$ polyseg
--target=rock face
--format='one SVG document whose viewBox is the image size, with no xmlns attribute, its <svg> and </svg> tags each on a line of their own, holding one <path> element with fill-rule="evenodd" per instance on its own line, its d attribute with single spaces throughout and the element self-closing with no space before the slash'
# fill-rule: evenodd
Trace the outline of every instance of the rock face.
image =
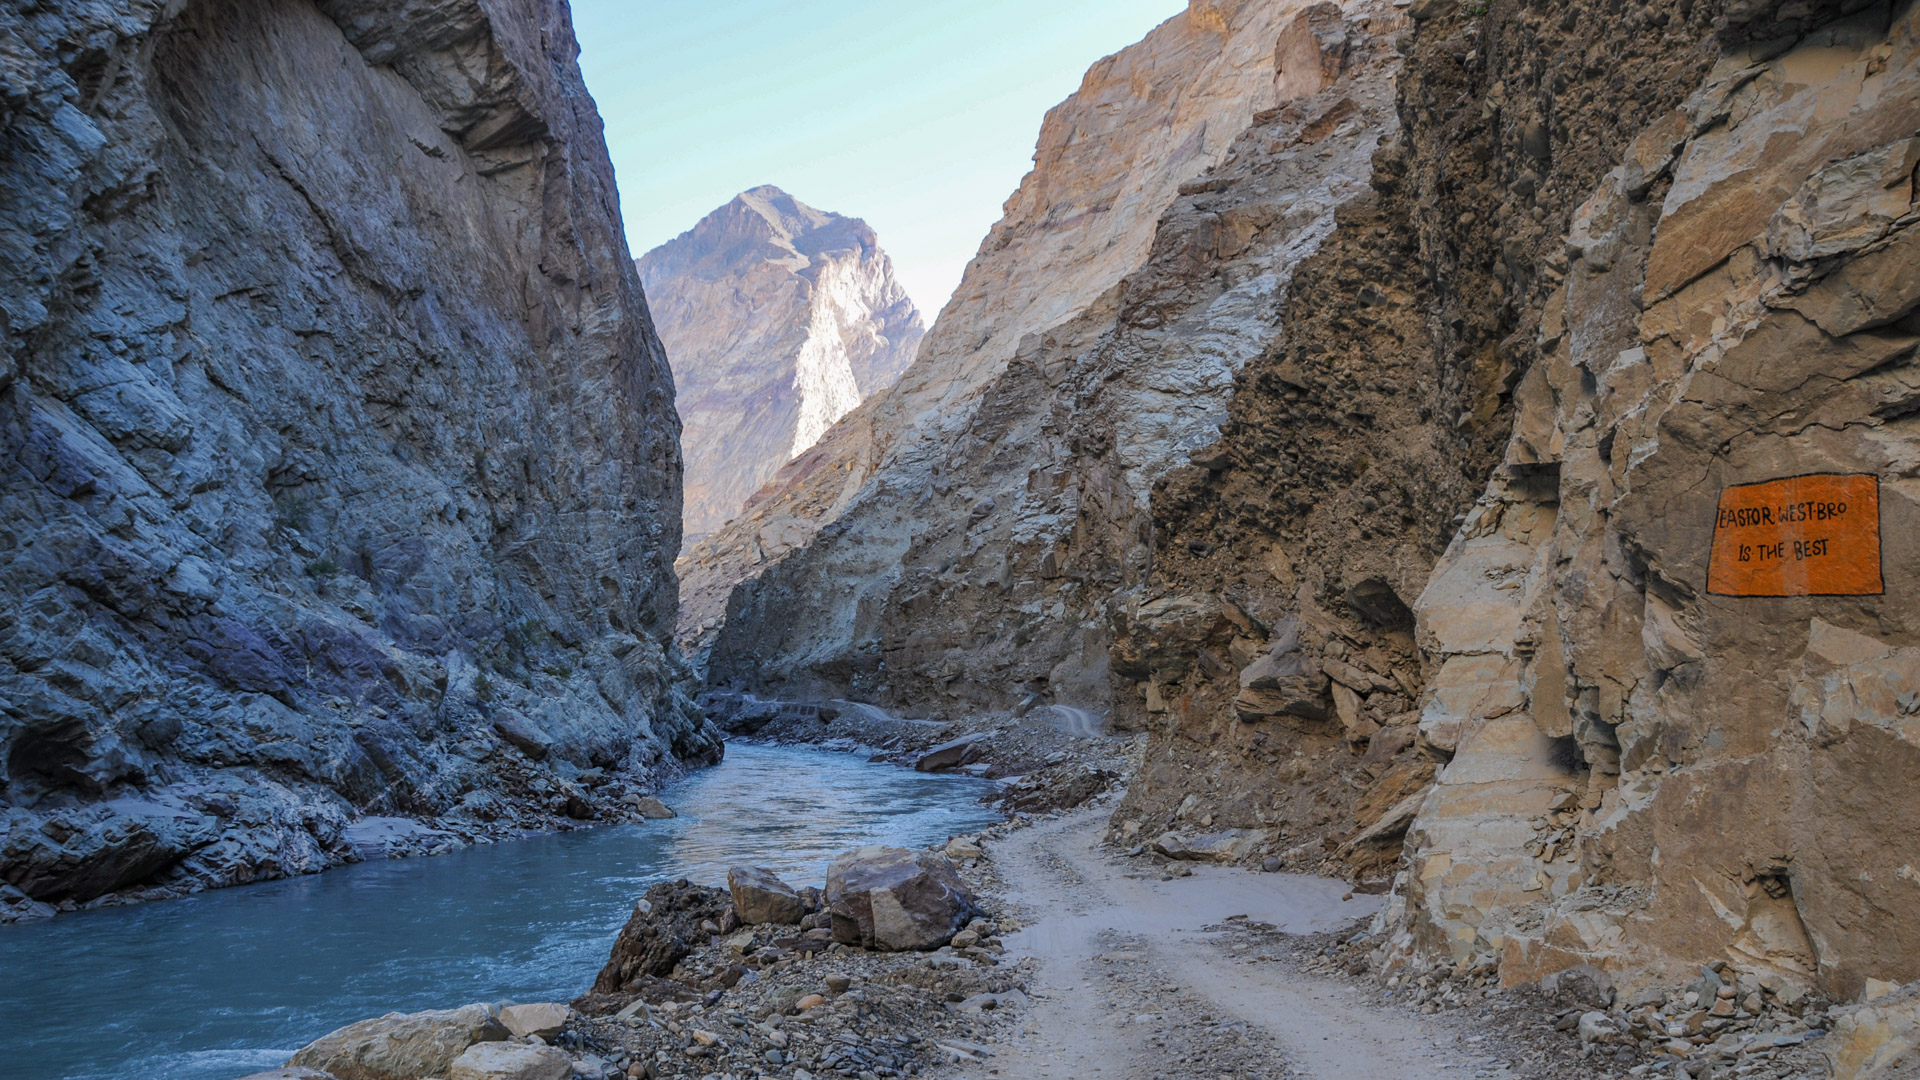
<svg viewBox="0 0 1920 1080">
<path fill-rule="evenodd" d="M 421 1077 L 446 1076 L 449 1065 L 476 1044 L 502 1042 L 510 1035 L 486 1006 L 477 1004 L 453 1010 L 436 1010 L 410 1014 L 393 1013 L 353 1024 L 322 1037 L 295 1053 L 287 1067 L 319 1070 L 340 1080 L 414 1080 Z"/>
<path fill-rule="evenodd" d="M 894 951 L 935 949 L 947 943 L 971 919 L 980 913 L 978 905 L 946 856 L 924 851 L 871 846 L 840 854 L 829 866 L 825 894 L 835 941 Z"/>
<path fill-rule="evenodd" d="M 1076 147 L 1114 155 L 1091 137 L 1041 159 L 905 378 L 832 432 L 701 556 L 778 560 L 734 593 L 710 657 L 710 679 L 941 711 L 1006 707 L 1032 693 L 1110 706 L 1115 727 L 1149 731 L 1147 759 L 1114 821 L 1117 833 L 1185 852 L 1276 851 L 1274 865 L 1344 872 L 1393 893 L 1377 929 L 1388 968 L 1498 969 L 1510 984 L 1585 964 L 1624 994 L 1694 978 L 1704 964 L 1841 1000 L 1920 977 L 1920 895 L 1911 888 L 1920 644 L 1907 601 L 1915 592 L 1920 243 L 1920 16 L 1912 4 L 1712 2 L 1624 12 L 1596 1 L 1547 6 L 1422 0 L 1405 8 L 1199 7 L 1137 48 L 1142 57 L 1215 15 L 1262 36 L 1287 104 L 1246 114 L 1237 139 L 1141 217 L 1141 248 L 1113 245 L 1104 276 L 1063 273 L 1050 293 L 1002 259 L 1040 219 L 1064 235 L 1090 226 L 1068 177 Z M 1022 208 L 1041 191 L 1056 200 L 1054 217 Z"/>
<path fill-rule="evenodd" d="M 1544 307 L 1538 360 L 1515 390 L 1516 416 L 1504 459 L 1415 605 L 1434 713 L 1445 710 L 1457 749 L 1412 832 L 1403 947 L 1499 957 L 1510 981 L 1581 960 L 1644 978 L 1719 959 L 1849 1001 L 1869 982 L 1920 979 L 1920 898 L 1898 873 L 1920 824 L 1910 793 L 1920 781 L 1920 632 L 1907 610 L 1920 578 L 1914 521 L 1920 437 L 1909 418 L 1920 404 L 1920 230 L 1914 178 L 1920 152 L 1920 12 L 1872 7 L 1782 43 L 1724 48 L 1686 99 L 1650 118 L 1574 215 L 1565 246 L 1572 264 Z"/>
<path fill-rule="evenodd" d="M 893 275 L 891 263 L 865 221 L 811 208 L 775 186 L 762 186 L 743 193 L 678 237 L 640 257 L 638 264 L 652 312 L 673 369 L 686 459 L 683 532 L 692 541 L 721 527 L 786 463 L 813 445 L 830 426 L 872 394 L 891 385 L 911 361 L 925 331 L 920 314 Z"/>
<path fill-rule="evenodd" d="M 1237 377 L 1221 442 L 1153 489 L 1151 572 L 1115 615 L 1116 721 L 1150 729 L 1147 763 L 1116 818 L 1122 833 L 1150 835 L 1176 821 L 1264 831 L 1289 848 L 1283 861 L 1397 883 L 1380 928 L 1388 967 L 1496 963 L 1509 983 L 1587 962 L 1626 988 L 1688 978 L 1710 961 L 1850 999 L 1868 979 L 1913 980 L 1920 960 L 1912 895 L 1894 887 L 1920 769 L 1901 702 L 1916 674 L 1913 629 L 1898 607 L 1920 561 L 1909 551 L 1915 280 L 1910 244 L 1919 66 L 1912 8 L 1697 4 L 1649 21 L 1578 3 L 1553 11 L 1422 2 L 1400 43 L 1399 136 L 1374 156 L 1373 188 L 1295 274 L 1280 336 Z M 1581 58 L 1601 55 L 1618 77 L 1595 81 Z M 1739 565 L 1775 558 L 1806 566 L 1786 571 Z"/>
<path fill-rule="evenodd" d="M 712 654 L 714 678 L 751 677 L 763 685 L 845 689 L 856 673 L 877 671 L 876 621 L 922 521 L 943 520 L 918 503 L 923 497 L 945 505 L 968 496 L 949 476 L 957 452 L 991 442 L 1000 431 L 968 432 L 995 419 L 981 407 L 1029 336 L 1052 330 L 1105 297 L 1146 259 L 1155 242 L 1156 223 L 1185 183 L 1224 159 L 1253 115 L 1278 101 L 1274 47 L 1304 4 L 1195 0 L 1188 11 L 1090 69 L 1079 91 L 1048 114 L 1040 133 L 1034 167 L 1013 195 L 902 380 L 846 416 L 813 448 L 788 465 L 733 523 L 690 549 L 682 561 L 683 629 L 704 645 L 723 610 L 731 628 Z M 733 585 L 751 576 L 759 580 L 730 603 Z M 1187 421 L 1204 426 L 1212 413 L 1202 406 Z M 962 521 L 986 493 L 962 504 Z M 825 546 L 814 540 L 829 525 Z"/>
<path fill-rule="evenodd" d="M 595 777 L 645 774 L 718 755 L 717 740 L 680 691 L 667 639 L 677 611 L 670 563 L 679 531 L 679 460 L 671 381 L 622 237 L 599 123 L 580 79 L 567 11 L 558 0 L 113 2 L 0 11 L 0 445 L 0 784 L 0 873 L 11 901 L 78 902 L 144 885 L 167 892 L 319 869 L 352 856 L 342 831 L 362 812 L 431 817 L 469 829 L 554 822 L 602 804 Z"/>
</svg>

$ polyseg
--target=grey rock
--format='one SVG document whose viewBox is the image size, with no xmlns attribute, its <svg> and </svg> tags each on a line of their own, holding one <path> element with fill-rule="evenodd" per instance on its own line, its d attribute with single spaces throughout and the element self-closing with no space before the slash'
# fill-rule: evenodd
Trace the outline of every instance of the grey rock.
<svg viewBox="0 0 1920 1080">
<path fill-rule="evenodd" d="M 473 1045 L 450 1063 L 447 1073 L 448 1080 L 568 1080 L 573 1074 L 573 1062 L 569 1055 L 555 1048 L 543 1045 L 495 1042 Z"/>
<path fill-rule="evenodd" d="M 452 1062 L 475 1044 L 504 1041 L 510 1034 L 486 1006 L 475 1004 L 452 1010 L 437 1010 L 407 1014 L 393 1013 L 359 1022 L 337 1030 L 305 1046 L 290 1059 L 286 1067 L 318 1070 L 342 1080 L 414 1080 L 421 1077 L 447 1076 Z"/>
<path fill-rule="evenodd" d="M 980 732 L 967 735 L 932 748 L 915 760 L 914 769 L 923 772 L 934 772 L 957 767 L 976 760 L 989 750 L 989 733 Z"/>
<path fill-rule="evenodd" d="M 949 860 L 935 853 L 869 845 L 840 855 L 829 866 L 826 891 L 834 941 L 896 951 L 935 949 L 951 940 L 955 933 L 981 910 Z"/>
<path fill-rule="evenodd" d="M 562 1031 L 571 1013 L 570 1007 L 563 1003 L 546 1002 L 510 1005 L 500 1009 L 498 1019 L 515 1036 L 537 1036 L 543 1039 L 551 1039 Z"/>
<path fill-rule="evenodd" d="M 641 257 L 637 263 L 673 366 L 687 436 L 685 533 L 696 538 L 723 525 L 784 465 L 814 443 L 833 422 L 876 392 L 892 385 L 913 358 L 924 331 L 920 314 L 894 276 L 890 260 L 866 222 L 810 207 L 777 187 L 761 186 L 742 193 L 698 222 L 693 228 Z"/>
<path fill-rule="evenodd" d="M 5 794 L 0 879 L 40 904 L 150 888 L 161 894 L 318 870 L 357 857 L 344 827 L 362 814 L 461 819 L 476 828 L 551 823 L 567 810 L 490 760 L 549 735 L 548 759 L 647 773 L 669 760 L 715 761 L 720 743 L 684 694 L 685 668 L 670 650 L 680 493 L 673 385 L 618 225 L 611 166 L 576 63 L 566 8 L 554 0 L 324 0 L 310 5 L 102 3 L 0 9 L 7 145 L 0 156 L 0 570 L 0 784 Z M 460 799 L 499 794 L 486 819 L 467 818 Z M 0 919 L 41 910 L 7 902 Z"/>
</svg>

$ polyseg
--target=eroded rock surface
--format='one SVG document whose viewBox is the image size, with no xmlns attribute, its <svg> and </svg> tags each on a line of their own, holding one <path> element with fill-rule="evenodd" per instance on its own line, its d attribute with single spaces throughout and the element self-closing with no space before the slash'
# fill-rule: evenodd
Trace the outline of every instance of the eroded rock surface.
<svg viewBox="0 0 1920 1080">
<path fill-rule="evenodd" d="M 1091 68 L 1077 93 L 1049 113 L 1038 136 L 1034 167 L 1013 195 L 901 381 L 844 417 L 817 445 L 787 466 L 732 524 L 690 549 L 683 561 L 684 624 L 703 647 L 723 611 L 729 627 L 713 654 L 716 679 L 737 673 L 818 696 L 835 696 L 860 675 L 864 695 L 879 686 L 876 626 L 917 533 L 958 505 L 961 521 L 996 496 L 955 477 L 976 470 L 958 458 L 983 453 L 1005 435 L 987 398 L 1023 394 L 1022 408 L 1044 411 L 1055 399 L 1034 371 L 1004 380 L 1043 335 L 1102 301 L 1154 248 L 1157 222 L 1187 182 L 1225 159 L 1254 114 L 1277 102 L 1275 46 L 1303 3 L 1195 2 L 1189 10 Z M 1242 301 L 1256 309 L 1268 299 L 1255 284 Z M 752 576 L 759 579 L 732 602 L 734 585 Z M 1200 406 L 1184 422 L 1203 425 L 1210 411 Z M 944 541 L 922 556 L 943 564 Z M 1050 361 L 1054 380 L 1063 373 L 1064 357 Z M 1230 368 L 1232 358 L 1218 358 L 1209 367 Z"/>
<path fill-rule="evenodd" d="M 143 888 L 165 893 L 319 869 L 354 856 L 344 830 L 362 813 L 431 818 L 466 835 L 601 813 L 621 784 L 717 754 L 717 741 L 681 691 L 668 639 L 677 611 L 670 564 L 679 532 L 679 458 L 671 381 L 620 232 L 610 165 L 578 69 L 567 10 L 558 0 L 159 2 L 13 4 L 0 13 L 0 444 L 0 784 L 0 874 L 12 912 Z"/>
<path fill-rule="evenodd" d="M 686 458 L 684 532 L 690 542 L 720 528 L 787 462 L 812 446 L 831 425 L 867 398 L 894 383 L 913 358 L 925 330 L 919 312 L 896 279 L 874 232 L 863 220 L 811 208 L 775 186 L 761 186 L 743 193 L 676 238 L 646 253 L 637 261 L 653 316 L 673 369 Z"/>
<path fill-rule="evenodd" d="M 1250 113 L 1230 149 L 1171 195 L 1134 262 L 1089 290 L 1059 289 L 1056 319 L 994 322 L 963 287 L 901 385 L 807 455 L 707 554 L 773 564 L 735 594 L 711 656 L 711 676 L 753 687 L 960 712 L 1054 699 L 1109 708 L 1113 727 L 1149 732 L 1146 760 L 1113 824 L 1129 842 L 1336 871 L 1391 894 L 1378 961 L 1520 982 L 1585 963 L 1628 995 L 1722 970 L 1768 1004 L 1816 991 L 1839 1001 L 1920 976 L 1910 861 L 1920 649 L 1904 605 L 1914 592 L 1915 382 L 1920 41 L 1913 4 L 1484 5 L 1422 0 L 1404 8 L 1243 6 L 1224 25 L 1269 36 L 1289 105 Z M 1026 294 L 993 245 L 1021 241 L 1025 218 L 1010 216 L 969 272 L 981 296 Z M 1018 328 L 1015 344 L 950 358 L 947 333 Z M 1720 1020 L 1760 1023 L 1743 993 Z M 1626 1031 L 1611 1015 L 1592 1025 L 1595 1045 Z M 1737 566 L 1770 558 L 1807 566 L 1789 571 Z M 1079 227 L 1064 186 L 1058 229 Z M 1043 153 L 1030 187 L 1061 163 Z"/>
</svg>

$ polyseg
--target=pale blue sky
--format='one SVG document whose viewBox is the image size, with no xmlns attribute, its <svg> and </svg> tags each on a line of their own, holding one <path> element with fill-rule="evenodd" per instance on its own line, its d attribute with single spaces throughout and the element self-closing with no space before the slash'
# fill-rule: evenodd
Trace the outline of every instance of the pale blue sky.
<svg viewBox="0 0 1920 1080">
<path fill-rule="evenodd" d="M 865 218 L 874 228 L 929 324 L 1027 169 L 1043 114 L 1073 91 L 1092 62 L 1142 38 L 1152 27 L 1185 9 L 1184 0 L 895 0 L 787 0 L 573 0 L 586 80 L 600 107 L 619 183 L 628 238 L 636 256 L 678 234 L 740 191 L 762 183 L 775 184 L 817 208 Z"/>
</svg>

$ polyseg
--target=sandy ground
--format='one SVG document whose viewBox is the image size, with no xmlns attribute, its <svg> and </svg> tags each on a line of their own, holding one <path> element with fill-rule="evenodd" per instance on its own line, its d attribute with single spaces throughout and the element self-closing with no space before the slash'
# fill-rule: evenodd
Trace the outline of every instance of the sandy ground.
<svg viewBox="0 0 1920 1080">
<path fill-rule="evenodd" d="M 1380 1007 L 1348 984 L 1236 952 L 1219 931 L 1229 920 L 1271 924 L 1283 932 L 1303 934 L 1329 931 L 1370 915 L 1377 897 L 1342 899 L 1347 887 L 1339 881 L 1205 866 L 1170 881 L 1148 866 L 1115 857 L 1097 847 L 1105 814 L 1086 810 L 1016 832 L 994 846 L 993 857 L 1009 903 L 1029 921 L 1007 940 L 1009 958 L 1031 957 L 1033 1005 L 992 1059 L 960 1073 L 1016 1080 L 1126 1080 L 1167 1077 L 1314 1078 L 1333 1080 L 1512 1076 L 1505 1066 L 1474 1052 L 1458 1033 L 1402 1009 Z"/>
</svg>

